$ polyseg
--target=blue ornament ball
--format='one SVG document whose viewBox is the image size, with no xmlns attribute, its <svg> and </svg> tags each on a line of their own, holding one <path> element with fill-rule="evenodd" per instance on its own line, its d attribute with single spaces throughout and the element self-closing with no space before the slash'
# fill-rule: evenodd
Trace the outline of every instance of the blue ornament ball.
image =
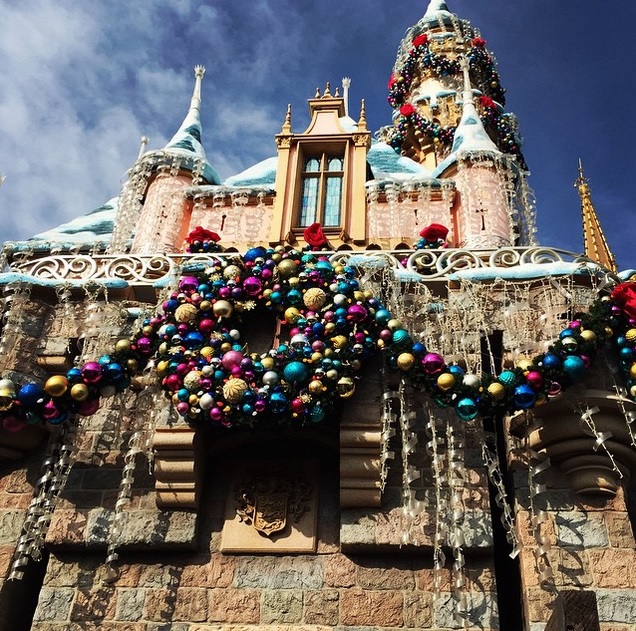
<svg viewBox="0 0 636 631">
<path fill-rule="evenodd" d="M 544 357 L 542 361 L 543 366 L 547 368 L 556 368 L 560 367 L 561 363 L 560 358 L 556 355 L 551 353 L 547 353 Z"/>
<path fill-rule="evenodd" d="M 275 392 L 270 395 L 269 401 L 269 408 L 272 413 L 278 415 L 283 414 L 287 411 L 288 405 L 288 400 L 284 393 L 280 392 Z"/>
<path fill-rule="evenodd" d="M 515 388 L 513 399 L 516 408 L 523 409 L 527 409 L 534 406 L 536 399 L 535 393 L 531 387 L 523 383 Z"/>
<path fill-rule="evenodd" d="M 26 407 L 32 407 L 43 401 L 46 396 L 46 393 L 41 385 L 33 383 L 29 383 L 22 386 L 18 392 L 17 396 L 20 403 Z"/>
</svg>

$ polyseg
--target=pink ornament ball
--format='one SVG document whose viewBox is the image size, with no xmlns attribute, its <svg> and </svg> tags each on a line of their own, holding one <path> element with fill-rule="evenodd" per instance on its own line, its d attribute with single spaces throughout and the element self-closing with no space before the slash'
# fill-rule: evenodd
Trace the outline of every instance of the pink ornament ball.
<svg viewBox="0 0 636 631">
<path fill-rule="evenodd" d="M 101 380 L 102 376 L 102 369 L 101 365 L 97 362 L 88 362 L 81 368 L 82 377 L 85 383 L 90 384 L 96 384 Z"/>
<path fill-rule="evenodd" d="M 182 416 L 186 416 L 188 414 L 190 405 L 187 402 L 181 401 L 176 406 L 177 413 Z"/>
<path fill-rule="evenodd" d="M 544 383 L 544 379 L 542 374 L 538 371 L 529 371 L 526 376 L 526 380 L 529 386 L 535 391 L 539 390 L 543 387 Z"/>
<path fill-rule="evenodd" d="M 358 304 L 354 304 L 349 307 L 347 311 L 349 319 L 356 323 L 360 323 L 364 321 L 368 314 L 366 308 L 363 306 Z"/>
<path fill-rule="evenodd" d="M 171 374 L 165 378 L 164 383 L 165 386 L 169 391 L 174 392 L 178 390 L 181 386 L 182 382 L 181 378 L 176 374 Z"/>
<path fill-rule="evenodd" d="M 28 424 L 27 422 L 13 415 L 9 415 L 2 419 L 2 425 L 5 430 L 11 433 L 16 433 L 24 429 Z"/>
<path fill-rule="evenodd" d="M 422 366 L 424 370 L 427 374 L 435 374 L 441 371 L 445 365 L 444 360 L 442 356 L 436 353 L 427 353 L 422 360 Z"/>
<path fill-rule="evenodd" d="M 92 399 L 86 399 L 81 405 L 77 413 L 84 416 L 90 416 L 94 414 L 99 410 L 100 404 L 100 399 L 97 397 Z"/>
<path fill-rule="evenodd" d="M 221 361 L 224 368 L 229 371 L 235 366 L 240 366 L 241 361 L 243 360 L 244 356 L 240 351 L 235 351 L 231 350 L 226 352 L 223 356 Z"/>
<path fill-rule="evenodd" d="M 148 355 L 152 353 L 152 342 L 149 338 L 144 336 L 139 338 L 136 343 L 136 347 L 138 352 L 144 355 Z"/>
</svg>

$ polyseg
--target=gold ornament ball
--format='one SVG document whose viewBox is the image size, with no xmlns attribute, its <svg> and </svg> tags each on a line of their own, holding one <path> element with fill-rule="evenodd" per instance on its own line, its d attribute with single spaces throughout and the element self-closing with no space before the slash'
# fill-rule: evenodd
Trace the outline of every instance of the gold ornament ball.
<svg viewBox="0 0 636 631">
<path fill-rule="evenodd" d="M 151 325 L 147 325 L 143 327 L 142 326 L 142 331 L 143 335 L 148 336 L 149 336 L 153 335 L 154 331 L 154 329 Z"/>
<path fill-rule="evenodd" d="M 288 258 L 282 260 L 278 265 L 278 270 L 280 275 L 284 278 L 288 278 L 292 277 L 296 275 L 298 266 L 294 260 Z"/>
<path fill-rule="evenodd" d="M 73 385 L 70 392 L 71 396 L 74 400 L 80 401 L 84 401 L 88 398 L 89 394 L 89 388 L 84 384 L 77 383 Z"/>
<path fill-rule="evenodd" d="M 317 380 L 314 380 L 309 383 L 308 388 L 309 392 L 312 394 L 318 394 L 322 392 L 324 387 L 321 381 Z"/>
<path fill-rule="evenodd" d="M 408 371 L 411 370 L 415 362 L 415 357 L 410 353 L 401 353 L 397 358 L 396 362 L 399 368 L 404 371 Z"/>
<path fill-rule="evenodd" d="M 331 369 L 326 372 L 326 377 L 331 380 L 334 380 L 338 378 L 338 371 L 334 369 Z"/>
<path fill-rule="evenodd" d="M 356 290 L 355 292 L 354 290 L 354 300 L 357 302 L 364 302 L 366 298 L 365 294 L 366 293 L 360 290 Z"/>
<path fill-rule="evenodd" d="M 138 361 L 135 359 L 129 359 L 126 361 L 126 365 L 128 369 L 131 373 L 135 373 L 138 371 L 139 367 Z"/>
<path fill-rule="evenodd" d="M 442 373 L 437 379 L 437 385 L 440 390 L 444 392 L 447 392 L 452 389 L 455 385 L 456 381 L 454 375 L 451 373 Z"/>
<path fill-rule="evenodd" d="M 303 301 L 306 307 L 312 310 L 317 311 L 325 304 L 327 300 L 327 296 L 325 292 L 319 288 L 315 287 L 307 290 L 303 297 Z"/>
<path fill-rule="evenodd" d="M 596 335 L 593 330 L 588 329 L 584 329 L 586 330 L 581 331 L 580 336 L 581 334 L 582 339 L 588 342 L 592 342 L 596 339 Z"/>
<path fill-rule="evenodd" d="M 532 366 L 532 362 L 529 358 L 523 357 L 518 359 L 515 363 L 516 367 L 520 368 L 523 372 L 530 370 L 531 366 Z"/>
<path fill-rule="evenodd" d="M 168 370 L 169 365 L 169 361 L 164 360 L 157 362 L 157 366 L 156 368 L 158 376 L 162 377 L 166 375 Z"/>
<path fill-rule="evenodd" d="M 194 305 L 187 303 L 181 305 L 176 309 L 175 314 L 175 319 L 180 323 L 187 323 L 195 319 L 198 310 Z"/>
<path fill-rule="evenodd" d="M 59 397 L 65 394 L 68 388 L 69 383 L 65 376 L 57 375 L 49 378 L 45 383 L 44 388 L 47 394 L 53 397 Z"/>
<path fill-rule="evenodd" d="M 207 300 L 203 300 L 199 305 L 200 310 L 206 312 L 204 311 L 209 311 L 212 307 L 211 301 Z"/>
<path fill-rule="evenodd" d="M 242 379 L 235 378 L 229 380 L 223 387 L 223 395 L 226 401 L 232 404 L 239 403 L 250 386 Z"/>
<path fill-rule="evenodd" d="M 355 390 L 355 384 L 352 378 L 348 377 L 343 377 L 338 380 L 336 387 L 337 394 L 342 398 L 350 398 L 354 394 Z"/>
<path fill-rule="evenodd" d="M 190 391 L 194 391 L 198 389 L 201 380 L 204 375 L 199 371 L 191 371 L 186 374 L 183 380 L 183 384 L 186 389 Z"/>
<path fill-rule="evenodd" d="M 630 328 L 625 334 L 625 339 L 629 342 L 631 343 L 636 341 L 636 328 Z"/>
<path fill-rule="evenodd" d="M 490 396 L 494 399 L 498 401 L 502 400 L 506 396 L 506 391 L 504 385 L 498 382 L 493 382 L 488 386 L 487 391 Z"/>
<path fill-rule="evenodd" d="M 213 314 L 219 318 L 229 317 L 233 311 L 233 307 L 231 303 L 225 300 L 219 300 L 213 304 Z"/>
<path fill-rule="evenodd" d="M 188 401 L 189 405 L 193 406 L 193 407 L 198 405 L 199 401 L 199 397 L 195 394 L 191 394 L 188 399 Z"/>
<path fill-rule="evenodd" d="M 240 277 L 241 273 L 241 269 L 236 265 L 228 265 L 223 272 L 223 275 L 226 280 L 230 280 L 235 279 Z"/>
<path fill-rule="evenodd" d="M 232 350 L 232 346 L 229 342 L 225 342 L 221 345 L 220 349 L 222 353 L 225 353 L 231 350 Z"/>
<path fill-rule="evenodd" d="M 631 379 L 636 379 L 636 363 L 634 363 L 630 368 L 630 375 Z"/>
<path fill-rule="evenodd" d="M 268 356 L 262 358 L 261 363 L 265 369 L 266 370 L 271 370 L 274 368 L 275 362 L 273 358 Z"/>
<path fill-rule="evenodd" d="M 115 351 L 118 353 L 124 353 L 130 350 L 131 346 L 131 341 L 127 339 L 122 339 L 118 340 L 115 346 Z"/>
<path fill-rule="evenodd" d="M 346 336 L 342 335 L 337 335 L 332 338 L 332 343 L 334 348 L 339 349 L 346 347 L 348 341 Z"/>
<path fill-rule="evenodd" d="M 391 331 L 394 332 L 403 328 L 403 325 L 401 321 L 397 319 L 390 319 L 387 324 L 387 328 Z"/>
<path fill-rule="evenodd" d="M 322 353 L 318 352 L 313 352 L 310 359 L 312 364 L 316 364 L 320 362 L 323 358 L 323 357 Z"/>
<path fill-rule="evenodd" d="M 636 385 L 634 385 L 630 387 L 630 395 L 634 398 L 636 398 Z"/>
<path fill-rule="evenodd" d="M 209 346 L 204 346 L 206 347 L 201 348 L 199 352 L 201 356 L 207 359 L 208 359 L 214 355 L 214 350 L 213 348 Z"/>
<path fill-rule="evenodd" d="M 287 323 L 291 324 L 295 324 L 301 315 L 299 311 L 296 307 L 290 307 L 285 310 L 284 314 L 284 318 Z"/>
</svg>

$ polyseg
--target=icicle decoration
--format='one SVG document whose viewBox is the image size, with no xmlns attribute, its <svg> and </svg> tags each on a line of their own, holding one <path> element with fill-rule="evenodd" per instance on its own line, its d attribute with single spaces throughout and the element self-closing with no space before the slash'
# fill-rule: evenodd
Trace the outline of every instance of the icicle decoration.
<svg viewBox="0 0 636 631">
<path fill-rule="evenodd" d="M 465 486 L 466 474 L 464 466 L 464 446 L 465 442 L 464 429 L 455 415 L 449 415 L 447 419 L 446 431 L 448 482 L 450 495 L 449 508 L 450 523 L 449 528 L 449 543 L 452 549 L 453 557 L 452 576 L 453 598 L 455 605 L 454 617 L 456 622 L 466 626 L 468 622 L 468 612 L 466 588 L 466 579 L 464 571 L 465 563 L 463 548 L 465 543 L 464 534 L 465 507 L 463 497 Z"/>
<path fill-rule="evenodd" d="M 593 415 L 599 413 L 600 409 L 596 406 L 591 408 L 588 405 L 584 411 L 582 407 L 579 407 L 580 418 L 579 425 L 584 433 L 594 438 L 595 442 L 593 448 L 595 453 L 601 448 L 608 457 L 612 465 L 612 469 L 617 473 L 618 477 L 622 479 L 624 475 L 616 463 L 614 456 L 608 448 L 606 443 L 612 436 L 611 431 L 598 431 L 593 419 Z"/>
<path fill-rule="evenodd" d="M 386 486 L 389 470 L 389 461 L 394 460 L 395 454 L 390 448 L 390 440 L 395 434 L 395 425 L 397 422 L 397 415 L 394 409 L 394 402 L 399 396 L 399 392 L 394 390 L 390 390 L 385 367 L 382 371 L 383 392 L 382 399 L 382 412 L 381 421 L 382 425 L 381 440 L 381 452 L 380 485 L 381 491 L 384 492 Z"/>
<path fill-rule="evenodd" d="M 0 338 L 0 358 L 2 358 L 2 364 L 0 364 L 0 369 L 10 369 L 14 367 L 16 362 L 16 352 L 17 346 L 22 330 L 21 324 L 24 314 L 21 303 L 30 297 L 31 290 L 31 286 L 26 283 L 16 282 L 7 284 L 3 289 L 4 297 L 4 312 L 1 317 L 4 321 L 2 328 L 2 334 Z"/>
<path fill-rule="evenodd" d="M 401 435 L 402 483 L 402 544 L 414 543 L 413 528 L 423 508 L 422 502 L 418 501 L 416 497 L 416 490 L 412 488 L 411 484 L 420 478 L 420 472 L 410 462 L 410 456 L 415 452 L 418 442 L 417 434 L 414 430 L 416 422 L 416 413 L 411 408 L 405 380 L 401 380 L 399 391 L 399 402 L 400 410 L 399 415 Z"/>
<path fill-rule="evenodd" d="M 426 433 L 429 439 L 426 446 L 432 462 L 432 470 L 435 487 L 435 533 L 433 557 L 434 581 L 434 597 L 439 598 L 441 590 L 442 573 L 446 563 L 446 558 L 443 548 L 446 543 L 448 531 L 444 517 L 448 514 L 448 505 L 444 492 L 447 479 L 443 451 L 445 446 L 444 435 L 438 427 L 438 418 L 432 408 L 428 405 L 424 408 L 427 415 Z"/>
<path fill-rule="evenodd" d="M 554 576 L 548 555 L 551 548 L 550 540 L 543 534 L 543 525 L 549 522 L 550 518 L 545 511 L 537 508 L 537 497 L 548 489 L 546 485 L 539 482 L 538 478 L 542 473 L 550 468 L 551 464 L 549 457 L 544 453 L 539 453 L 529 447 L 526 442 L 526 450 L 528 461 L 528 482 L 531 522 L 536 546 L 533 551 L 536 570 L 539 576 L 539 582 L 544 589 L 551 591 L 555 589 Z M 530 411 L 523 412 L 526 424 L 525 433 L 526 438 L 539 425 Z"/>
<path fill-rule="evenodd" d="M 29 506 L 15 552 L 14 559 L 9 576 L 9 580 L 21 580 L 24 576 L 25 568 L 31 558 L 36 561 L 41 560 L 41 550 L 44 545 L 51 519 L 61 493 L 65 485 L 77 455 L 77 444 L 82 430 L 75 425 L 70 425 L 64 431 L 51 435 L 48 448 L 42 467 L 42 475 L 37 482 L 33 497 Z"/>
<path fill-rule="evenodd" d="M 496 439 L 494 435 L 487 436 L 482 446 L 482 459 L 487 471 L 489 481 L 496 491 L 495 502 L 502 512 L 501 517 L 501 522 L 504 528 L 506 534 L 506 538 L 511 547 L 511 551 L 509 555 L 513 559 L 517 557 L 520 551 L 520 546 L 516 530 L 514 519 L 507 496 L 500 464 L 500 456 L 497 452 Z"/>
</svg>

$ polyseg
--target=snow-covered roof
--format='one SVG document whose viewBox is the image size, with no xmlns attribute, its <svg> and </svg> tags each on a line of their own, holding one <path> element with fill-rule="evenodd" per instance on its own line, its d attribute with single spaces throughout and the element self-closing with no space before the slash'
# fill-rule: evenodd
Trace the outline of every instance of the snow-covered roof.
<svg viewBox="0 0 636 631">
<path fill-rule="evenodd" d="M 234 187 L 243 187 L 260 186 L 269 184 L 273 185 L 275 183 L 278 163 L 278 157 L 274 156 L 266 159 L 258 163 L 235 175 L 231 176 L 225 180 L 224 185 Z"/>
<path fill-rule="evenodd" d="M 592 262 L 568 262 L 560 261 L 549 263 L 530 263 L 522 264 L 512 267 L 483 267 L 462 270 L 449 274 L 448 279 L 456 281 L 462 280 L 475 281 L 493 281 L 498 279 L 507 280 L 525 280 L 545 277 L 568 276 L 579 274 L 594 274 L 604 270 L 601 266 Z"/>
<path fill-rule="evenodd" d="M 431 173 L 420 164 L 407 157 L 401 156 L 389 145 L 383 142 L 373 142 L 367 154 L 367 161 L 375 179 L 410 179 L 431 178 Z"/>
<path fill-rule="evenodd" d="M 115 197 L 96 209 L 58 226 L 37 234 L 25 241 L 15 243 L 12 247 L 16 250 L 73 250 L 79 248 L 99 248 L 106 247 L 111 239 L 118 206 L 118 198 Z"/>
</svg>

